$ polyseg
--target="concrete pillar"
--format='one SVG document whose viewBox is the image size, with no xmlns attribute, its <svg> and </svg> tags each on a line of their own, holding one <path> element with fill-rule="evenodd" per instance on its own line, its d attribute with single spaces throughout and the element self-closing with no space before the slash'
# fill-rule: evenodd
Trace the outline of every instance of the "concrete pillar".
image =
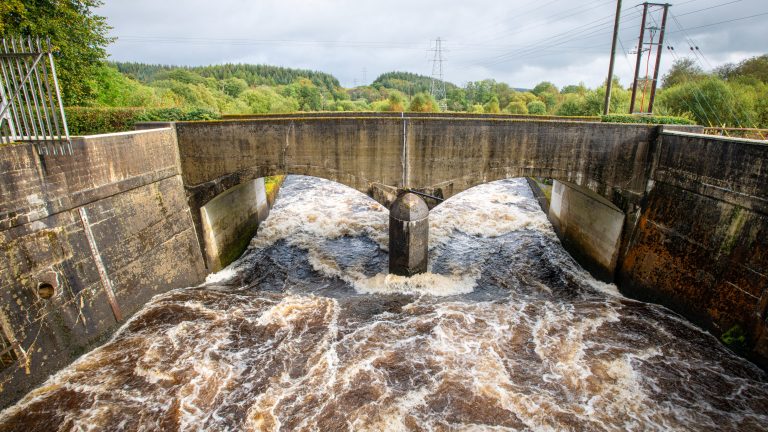
<svg viewBox="0 0 768 432">
<path fill-rule="evenodd" d="M 411 193 L 405 193 L 397 198 L 390 208 L 389 231 L 389 273 L 404 276 L 410 276 L 427 271 L 428 259 L 428 231 L 429 227 L 428 220 L 429 210 L 427 205 L 418 195 Z"/>
</svg>

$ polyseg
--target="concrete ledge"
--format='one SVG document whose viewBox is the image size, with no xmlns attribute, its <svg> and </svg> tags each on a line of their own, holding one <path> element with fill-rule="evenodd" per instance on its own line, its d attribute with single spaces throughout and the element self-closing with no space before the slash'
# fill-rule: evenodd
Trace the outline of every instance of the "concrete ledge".
<svg viewBox="0 0 768 432">
<path fill-rule="evenodd" d="M 0 191 L 2 198 L 0 205 L 0 229 L 6 229 L 31 222 L 134 188 L 180 174 L 175 130 L 166 128 L 152 131 L 139 131 L 74 138 L 72 143 L 73 155 L 38 155 L 35 145 L 30 143 L 0 148 Z"/>
</svg>

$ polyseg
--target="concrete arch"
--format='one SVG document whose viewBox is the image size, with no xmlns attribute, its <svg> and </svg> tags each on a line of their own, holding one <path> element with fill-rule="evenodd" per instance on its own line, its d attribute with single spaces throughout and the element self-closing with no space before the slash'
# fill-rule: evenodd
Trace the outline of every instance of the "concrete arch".
<svg viewBox="0 0 768 432">
<path fill-rule="evenodd" d="M 447 198 L 476 185 L 501 179 L 532 176 L 557 179 L 586 188 L 602 196 L 627 214 L 627 230 L 633 226 L 639 203 L 645 192 L 652 165 L 652 151 L 661 128 L 651 125 L 623 125 L 585 122 L 510 120 L 494 118 L 412 117 L 402 115 L 398 117 L 297 117 L 176 123 L 182 173 L 191 211 L 203 246 L 200 209 L 213 198 L 235 186 L 262 177 L 281 174 L 309 175 L 335 181 L 367 194 L 386 206 L 394 200 L 399 189 L 414 189 Z"/>
</svg>

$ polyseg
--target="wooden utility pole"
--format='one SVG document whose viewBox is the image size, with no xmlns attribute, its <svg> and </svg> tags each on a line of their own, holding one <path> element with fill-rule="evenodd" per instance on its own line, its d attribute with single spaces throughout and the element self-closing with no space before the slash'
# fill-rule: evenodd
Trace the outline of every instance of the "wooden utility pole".
<svg viewBox="0 0 768 432">
<path fill-rule="evenodd" d="M 612 81 L 614 67 L 616 47 L 618 35 L 620 16 L 622 0 L 617 0 L 617 5 L 614 26 L 612 44 L 606 89 L 603 114 L 606 115 L 609 113 L 612 87 Z"/>
<path fill-rule="evenodd" d="M 647 112 L 651 114 L 656 90 L 665 30 L 668 11 L 670 4 L 650 3 L 643 3 L 643 13 L 639 39 L 637 50 L 637 57 L 630 104 L 630 114 L 633 114 L 635 110 L 635 102 L 639 80 L 639 73 L 642 60 L 642 55 L 646 51 L 645 46 L 648 45 L 648 50 L 651 51 L 656 47 L 657 51 L 651 90 Z M 663 15 L 661 28 L 650 27 L 651 33 L 651 42 L 646 44 L 645 41 L 645 34 L 647 18 L 649 7 L 663 7 Z M 656 30 L 660 31 L 659 43 L 653 42 L 653 35 Z M 647 85 L 648 75 L 646 70 L 645 81 Z M 647 62 L 647 66 L 649 65 L 651 52 L 649 52 L 649 57 Z M 642 105 L 639 110 L 643 110 Z M 642 94 L 645 95 L 645 90 Z"/>
<path fill-rule="evenodd" d="M 639 40 L 637 50 L 636 64 L 633 83 L 632 90 L 629 113 L 632 114 L 634 113 L 635 100 L 637 91 L 639 74 L 642 58 L 644 43 L 644 34 L 646 23 L 646 19 L 648 8 L 648 3 L 643 3 L 643 12 L 641 24 Z"/>
<path fill-rule="evenodd" d="M 648 110 L 649 114 L 653 112 L 653 108 L 658 79 L 665 32 L 666 23 L 667 19 L 669 4 L 664 4 L 663 14 L 657 50 L 657 55 L 651 91 L 649 102 Z"/>
</svg>

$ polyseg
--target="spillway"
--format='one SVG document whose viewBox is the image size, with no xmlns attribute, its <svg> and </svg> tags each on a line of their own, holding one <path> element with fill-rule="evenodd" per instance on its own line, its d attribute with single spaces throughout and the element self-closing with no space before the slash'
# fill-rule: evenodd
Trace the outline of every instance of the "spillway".
<svg viewBox="0 0 768 432">
<path fill-rule="evenodd" d="M 271 212 L 243 257 L 199 286 L 171 291 L 157 296 L 123 326 L 109 342 L 80 358 L 0 415 L 0 430 L 42 431 L 58 424 L 60 430 L 483 430 L 765 430 L 768 424 L 768 377 L 760 369 L 732 353 L 711 336 L 664 307 L 624 298 L 613 285 L 596 281 L 565 252 L 523 179 L 504 180 L 472 188 L 436 207 L 429 216 L 429 271 L 409 278 L 388 274 L 387 209 L 350 188 L 312 177 L 288 177 Z"/>
</svg>

